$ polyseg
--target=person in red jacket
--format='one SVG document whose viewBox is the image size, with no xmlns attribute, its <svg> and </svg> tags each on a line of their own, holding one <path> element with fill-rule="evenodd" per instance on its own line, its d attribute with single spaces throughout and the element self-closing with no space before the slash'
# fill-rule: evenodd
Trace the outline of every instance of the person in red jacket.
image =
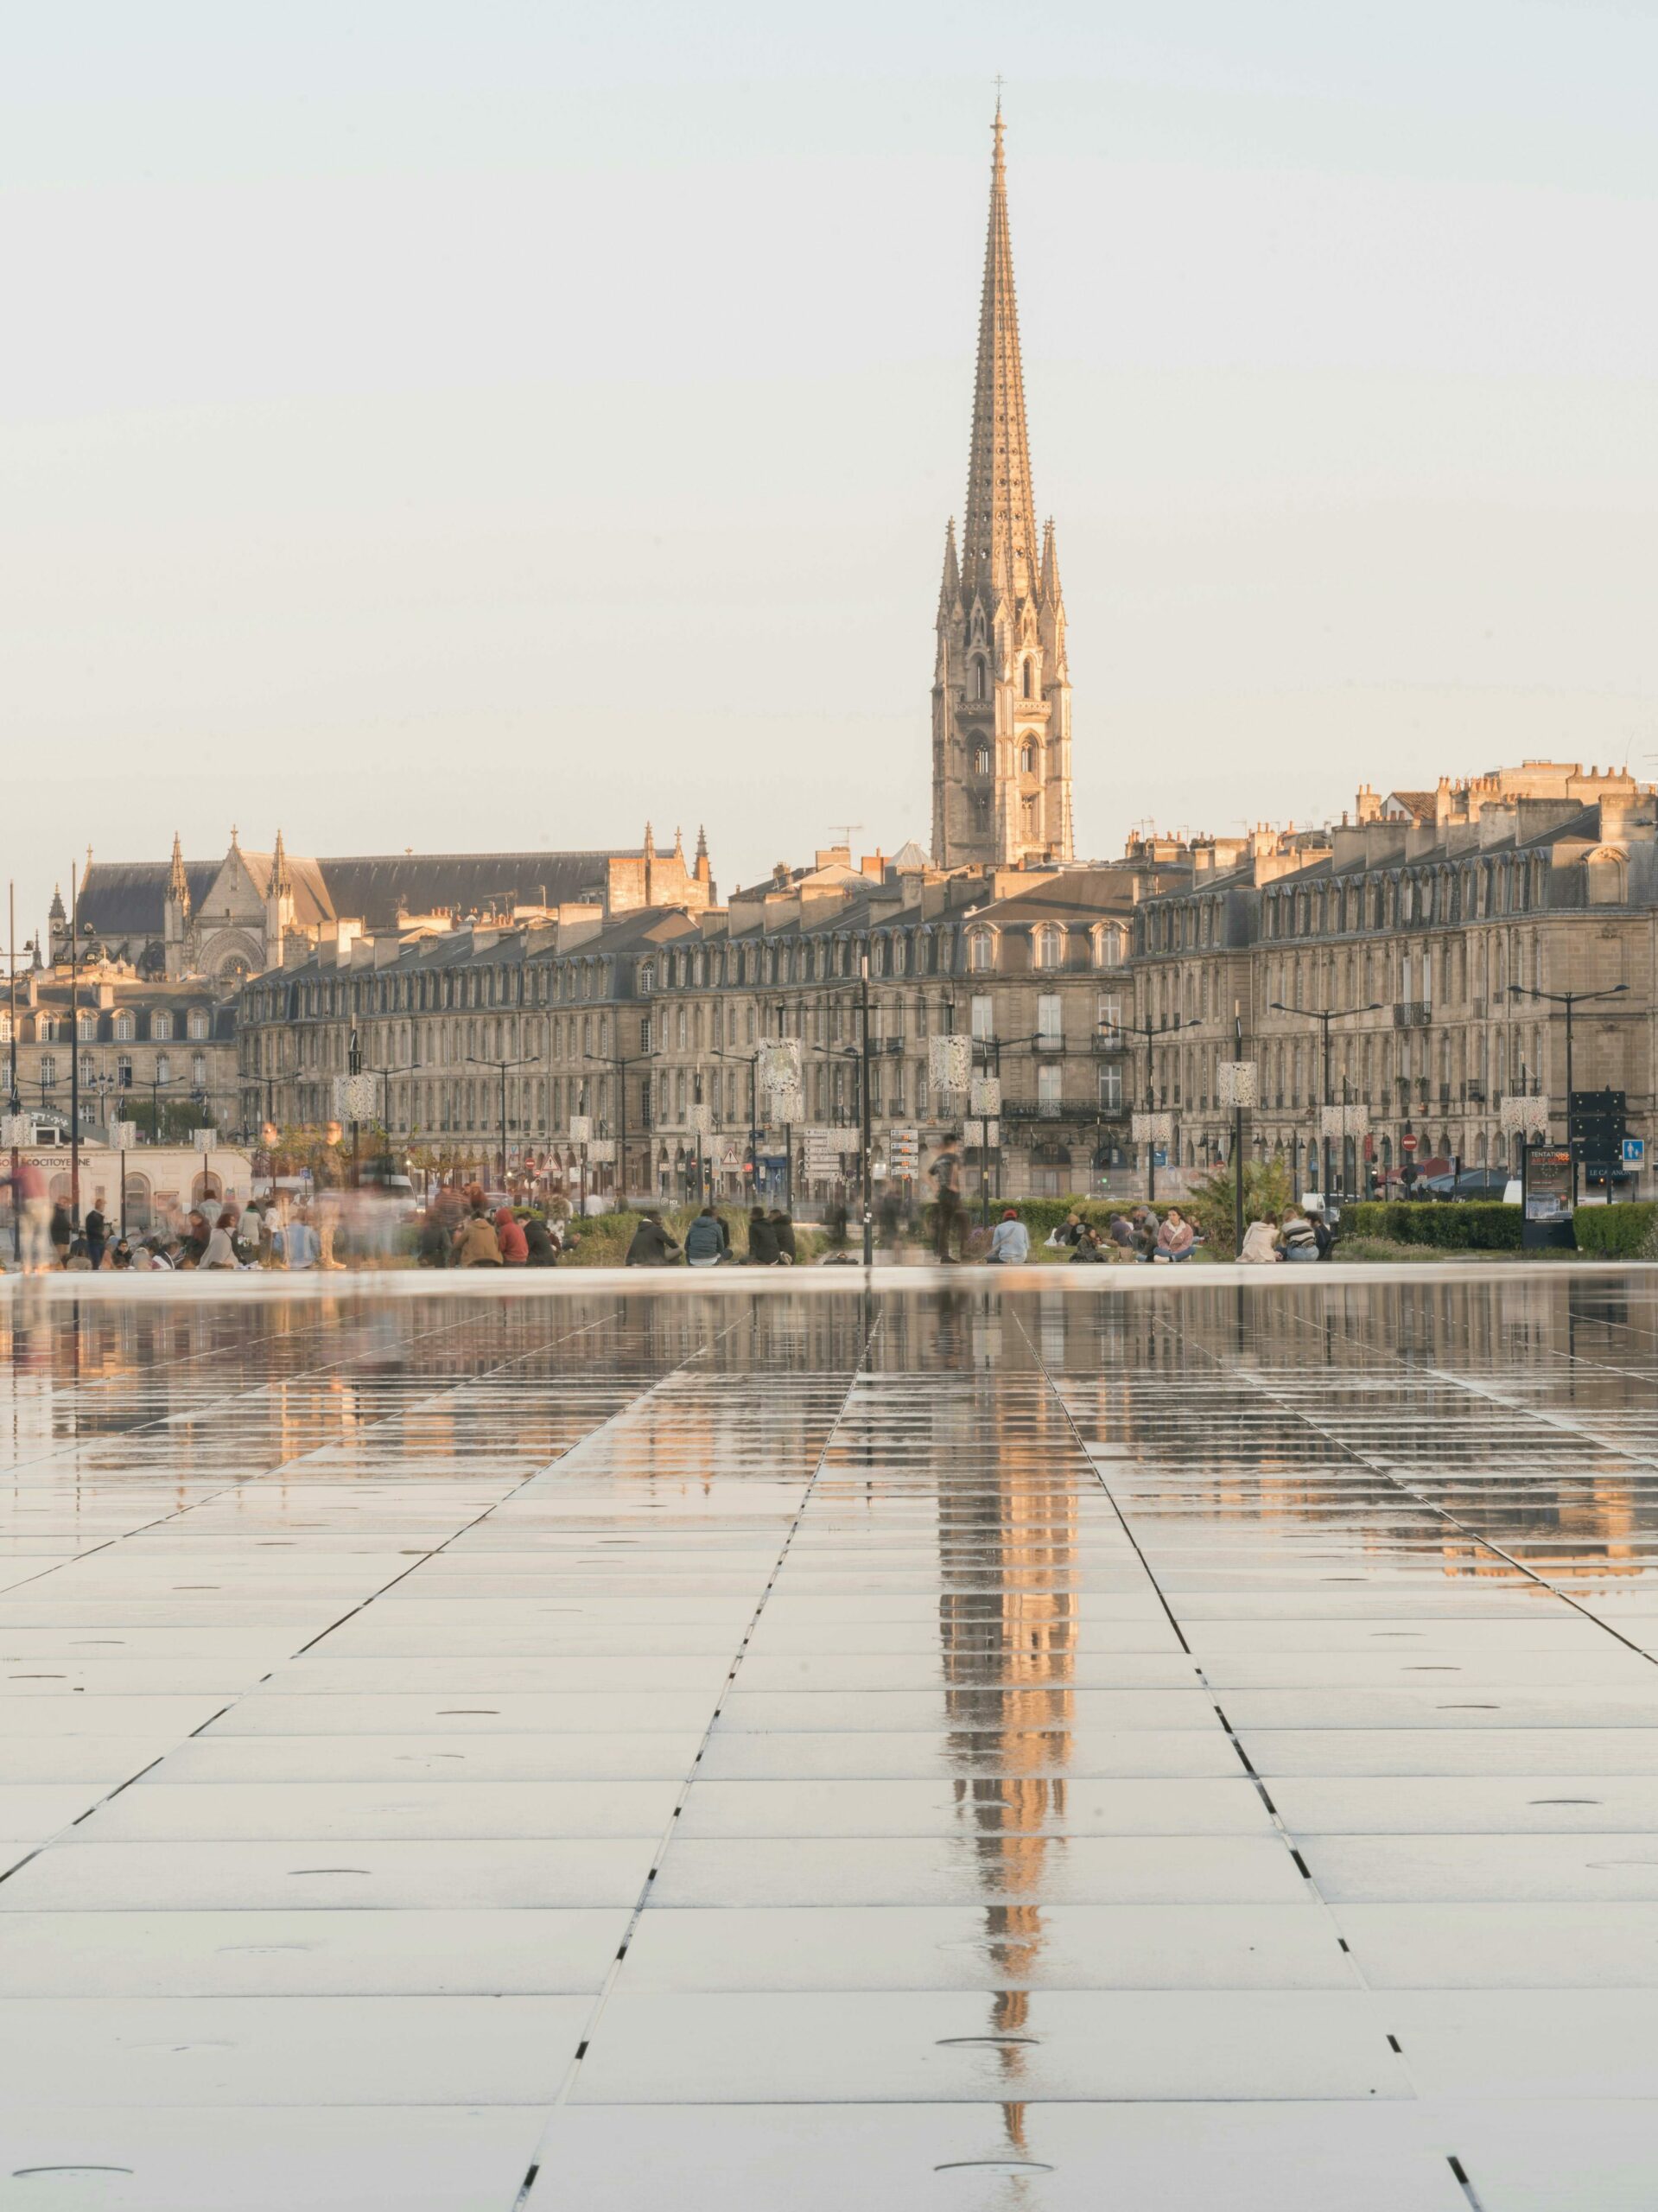
<svg viewBox="0 0 1658 2212">
<path fill-rule="evenodd" d="M 508 1206 L 499 1209 L 495 1217 L 495 1224 L 503 1266 L 524 1266 L 528 1260 L 528 1247 L 523 1227 Z"/>
</svg>

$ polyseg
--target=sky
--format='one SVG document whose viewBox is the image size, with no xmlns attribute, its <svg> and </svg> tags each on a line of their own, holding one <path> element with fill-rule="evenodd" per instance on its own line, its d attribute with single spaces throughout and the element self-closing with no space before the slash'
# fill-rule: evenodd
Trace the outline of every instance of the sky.
<svg viewBox="0 0 1658 2212">
<path fill-rule="evenodd" d="M 1530 755 L 1658 768 L 1658 471 L 1657 0 L 1251 0 L 778 7 L 773 0 L 613 0 L 602 10 L 519 0 L 294 0 L 279 10 L 164 0 L 0 11 L 0 857 L 29 930 L 73 857 L 217 856 L 229 841 L 316 853 L 622 845 L 705 823 L 723 888 L 806 858 L 844 824 L 864 850 L 928 836 L 932 632 L 944 526 L 964 492 L 994 80 L 1001 74 L 1038 509 L 1056 518 L 1069 614 L 1078 851 L 1109 857 L 1136 823 L 1197 831 L 1337 816 L 1359 785 L 1415 787 Z"/>
</svg>

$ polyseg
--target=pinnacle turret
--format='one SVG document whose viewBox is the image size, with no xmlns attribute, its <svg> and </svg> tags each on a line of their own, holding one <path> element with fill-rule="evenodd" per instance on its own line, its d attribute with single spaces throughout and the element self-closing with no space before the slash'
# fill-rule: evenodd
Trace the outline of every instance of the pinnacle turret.
<svg viewBox="0 0 1658 2212">
<path fill-rule="evenodd" d="M 286 896 L 291 892 L 292 883 L 286 859 L 283 833 L 279 828 L 275 839 L 270 871 L 266 889 L 266 897 L 272 898 Z"/>
<path fill-rule="evenodd" d="M 175 831 L 167 893 L 168 900 L 187 909 L 191 902 L 187 878 L 182 857 L 181 838 Z"/>
</svg>

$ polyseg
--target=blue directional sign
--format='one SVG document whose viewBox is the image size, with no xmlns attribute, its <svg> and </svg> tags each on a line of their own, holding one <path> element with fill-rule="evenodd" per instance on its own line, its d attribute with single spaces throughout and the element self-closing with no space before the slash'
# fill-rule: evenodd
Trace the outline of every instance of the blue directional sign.
<svg viewBox="0 0 1658 2212">
<path fill-rule="evenodd" d="M 1622 1156 L 1623 1164 L 1626 1167 L 1639 1166 L 1644 1162 L 1644 1139 L 1626 1137 L 1622 1141 Z"/>
</svg>

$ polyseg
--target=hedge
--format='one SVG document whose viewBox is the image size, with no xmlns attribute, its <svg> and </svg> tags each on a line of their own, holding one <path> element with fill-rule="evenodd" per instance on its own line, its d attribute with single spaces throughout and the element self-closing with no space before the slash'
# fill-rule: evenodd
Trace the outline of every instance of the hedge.
<svg viewBox="0 0 1658 2212">
<path fill-rule="evenodd" d="M 1658 1205 L 1648 1202 L 1577 1208 L 1573 1217 L 1577 1245 L 1581 1252 L 1604 1257 L 1636 1257 L 1647 1255 L 1658 1214 Z"/>
<path fill-rule="evenodd" d="M 1342 1206 L 1339 1233 L 1344 1237 L 1385 1239 L 1391 1242 L 1462 1250 L 1516 1250 L 1521 1247 L 1521 1208 L 1498 1203 L 1460 1202 L 1450 1205 L 1369 1202 Z"/>
</svg>

